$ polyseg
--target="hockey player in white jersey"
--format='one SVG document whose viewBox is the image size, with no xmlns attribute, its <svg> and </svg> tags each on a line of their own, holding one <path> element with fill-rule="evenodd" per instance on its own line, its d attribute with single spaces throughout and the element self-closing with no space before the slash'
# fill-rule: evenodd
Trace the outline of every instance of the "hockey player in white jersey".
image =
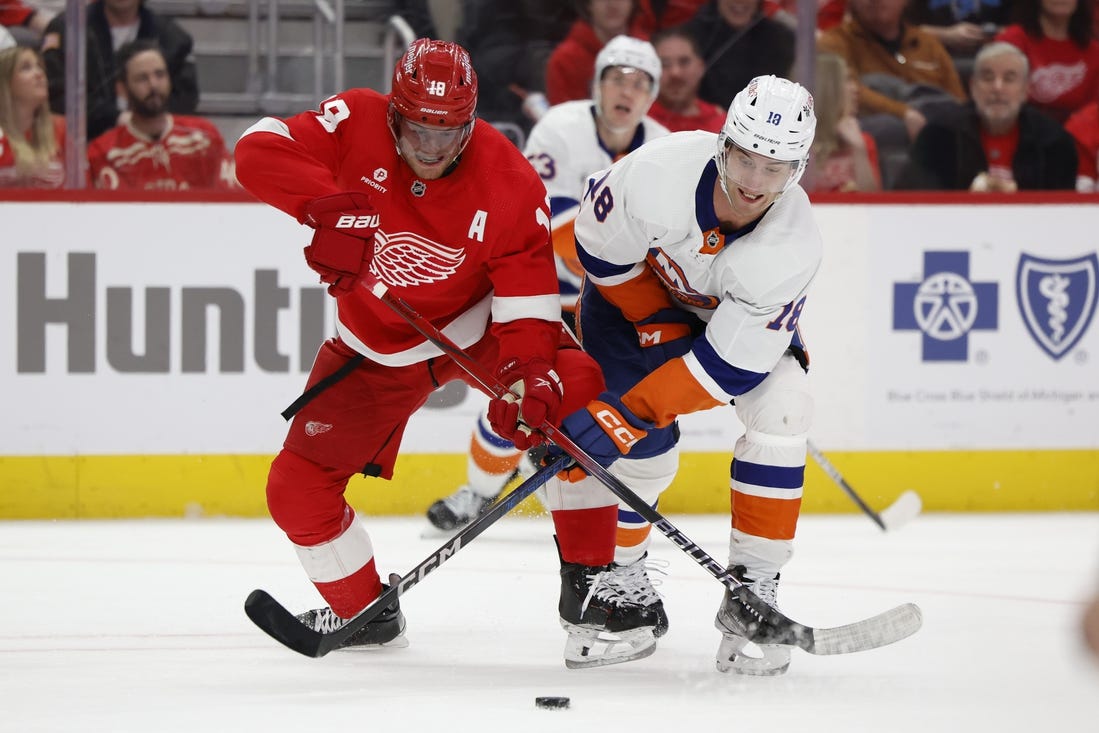
<svg viewBox="0 0 1099 733">
<path fill-rule="evenodd" d="M 797 326 L 821 259 L 822 245 L 806 193 L 798 186 L 816 129 L 812 98 L 803 86 L 768 75 L 755 78 L 734 98 L 721 134 L 682 131 L 653 142 L 592 177 L 575 224 L 578 254 L 588 277 L 580 299 L 578 329 L 585 349 L 600 362 L 609 391 L 562 422 L 563 429 L 585 450 L 651 504 L 670 483 L 678 467 L 676 416 L 732 403 L 746 431 L 737 441 L 731 468 L 731 523 L 729 568 L 759 596 L 774 607 L 780 570 L 789 559 L 801 502 L 808 432 L 813 406 L 806 373 L 808 358 Z M 773 645 L 750 649 L 744 630 L 727 610 L 728 593 L 717 612 L 716 625 L 722 635 L 716 663 L 720 670 L 759 675 L 781 674 L 789 667 L 790 647 Z M 605 489 L 574 467 L 567 481 L 553 480 L 547 487 L 547 501 L 554 506 Z"/>
<path fill-rule="evenodd" d="M 552 107 L 533 128 L 523 152 L 538 172 L 547 189 L 551 212 L 551 226 L 564 318 L 571 328 L 582 272 L 577 259 L 572 226 L 590 174 L 607 167 L 649 140 L 669 134 L 667 129 L 645 115 L 660 90 L 661 62 L 651 43 L 627 36 L 616 36 L 597 55 L 592 99 L 567 102 Z M 525 458 L 512 444 L 494 433 L 484 412 L 473 429 L 467 461 L 467 481 L 451 495 L 433 503 L 426 513 L 430 522 L 440 530 L 459 530 L 493 503 Z"/>
</svg>

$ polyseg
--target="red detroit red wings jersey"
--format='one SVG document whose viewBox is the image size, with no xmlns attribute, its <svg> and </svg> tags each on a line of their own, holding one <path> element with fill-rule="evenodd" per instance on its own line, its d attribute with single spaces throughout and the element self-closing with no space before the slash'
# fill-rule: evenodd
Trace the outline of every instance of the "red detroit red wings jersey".
<svg viewBox="0 0 1099 733">
<path fill-rule="evenodd" d="M 517 148 L 493 127 L 479 120 L 456 168 L 438 180 L 420 181 L 399 155 L 387 122 L 388 97 L 368 89 L 353 89 L 324 101 L 319 111 L 306 112 L 284 120 L 265 118 L 245 132 L 235 149 L 238 179 L 250 193 L 302 221 L 304 205 L 316 197 L 343 191 L 367 192 L 380 216 L 371 273 L 464 348 L 482 338 L 491 316 L 501 340 L 501 356 L 540 356 L 552 362 L 559 328 L 559 299 L 552 250 L 549 243 L 549 212 L 544 185 Z M 378 363 L 401 367 L 441 353 L 364 288 L 338 299 L 338 333 L 349 345 Z M 547 322 L 543 334 L 506 326 L 523 318 Z"/>
<path fill-rule="evenodd" d="M 154 140 L 127 124 L 118 125 L 95 139 L 88 147 L 89 176 L 95 188 L 131 190 L 179 190 L 228 189 L 236 186 L 232 160 L 216 127 L 207 120 L 197 117 L 172 115 L 165 133 Z"/>
</svg>

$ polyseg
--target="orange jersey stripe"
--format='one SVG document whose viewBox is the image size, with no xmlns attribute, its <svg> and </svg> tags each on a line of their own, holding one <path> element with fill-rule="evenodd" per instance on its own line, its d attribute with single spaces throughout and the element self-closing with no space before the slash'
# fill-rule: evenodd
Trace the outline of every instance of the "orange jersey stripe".
<svg viewBox="0 0 1099 733">
<path fill-rule="evenodd" d="M 665 308 L 673 307 L 673 302 L 669 293 L 650 267 L 645 266 L 637 276 L 623 283 L 616 285 L 598 285 L 600 292 L 607 300 L 618 308 L 629 321 L 636 322 L 642 320 Z"/>
<path fill-rule="evenodd" d="M 584 271 L 577 254 L 574 227 L 575 219 L 553 229 L 551 237 L 553 249 L 555 254 L 570 272 L 578 276 L 584 276 Z"/>
<path fill-rule="evenodd" d="M 748 534 L 769 539 L 782 540 L 789 540 L 794 538 L 798 517 L 800 512 L 801 498 L 787 500 L 758 497 L 731 490 L 732 527 Z"/>
<path fill-rule="evenodd" d="M 712 397 L 693 376 L 687 368 L 681 357 L 670 360 L 648 375 L 622 396 L 622 402 L 636 415 L 653 423 L 658 427 L 664 427 L 672 423 L 677 416 L 713 408 L 725 404 Z"/>
</svg>

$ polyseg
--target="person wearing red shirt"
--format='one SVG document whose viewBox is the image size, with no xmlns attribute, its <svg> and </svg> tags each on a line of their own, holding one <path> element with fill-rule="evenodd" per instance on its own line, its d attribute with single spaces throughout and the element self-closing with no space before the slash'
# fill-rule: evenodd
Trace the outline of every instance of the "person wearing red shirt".
<svg viewBox="0 0 1099 733">
<path fill-rule="evenodd" d="M 1092 37 L 1091 3 L 1086 0 L 1017 0 L 1013 10 L 1020 22 L 1009 26 L 996 36 L 996 40 L 1005 41 L 1020 48 L 1027 57 L 1030 68 L 1029 101 L 1058 122 L 1064 123 L 1071 114 L 1099 96 L 1099 42 Z"/>
<path fill-rule="evenodd" d="M 491 428 L 524 450 L 539 443 L 539 433 L 523 433 L 518 420 L 537 426 L 581 407 L 604 387 L 600 370 L 562 327 L 545 186 L 517 148 L 491 125 L 476 119 L 477 81 L 467 50 L 453 43 L 418 38 L 396 64 L 388 96 L 366 88 L 347 90 L 322 102 L 319 109 L 284 119 L 264 118 L 248 129 L 235 146 L 237 176 L 247 191 L 315 230 L 304 256 L 337 301 L 337 336 L 323 344 L 316 358 L 305 393 L 289 411 L 295 415 L 282 449 L 273 461 L 266 489 L 271 516 L 295 546 L 302 566 L 329 606 L 301 614 L 297 619 L 320 633 L 338 629 L 381 594 L 383 587 L 364 520 L 344 499 L 347 480 L 356 473 L 390 480 L 407 420 L 438 387 L 458 379 L 477 386 L 450 358 L 362 285 L 366 275 L 380 282 L 496 375 L 515 394 L 489 402 Z M 606 489 L 564 497 L 551 508 L 562 563 L 559 613 L 570 638 L 653 624 L 639 609 L 602 583 L 606 566 L 613 560 L 618 501 Z M 349 645 L 402 645 L 405 620 L 396 602 L 349 639 Z"/>
<path fill-rule="evenodd" d="M 660 30 L 674 27 L 682 24 L 691 19 L 708 0 L 638 0 L 638 6 L 636 22 L 637 29 L 648 37 Z"/>
<path fill-rule="evenodd" d="M 640 27 L 636 0 L 584 0 L 580 4 L 580 18 L 574 22 L 568 34 L 554 49 L 547 62 L 545 73 L 546 96 L 551 106 L 568 101 L 589 99 L 592 94 L 593 70 L 597 54 L 609 40 L 619 35 L 629 35 L 646 40 L 649 36 Z"/>
<path fill-rule="evenodd" d="M 719 132 L 724 124 L 726 113 L 719 107 L 699 98 L 698 91 L 706 68 L 694 37 L 682 27 L 659 30 L 652 38 L 652 43 L 662 63 L 662 81 L 657 98 L 647 113 L 671 131 L 700 130 Z"/>
<path fill-rule="evenodd" d="M 24 47 L 13 47 L 0 51 L 0 187 L 39 188 L 59 188 L 64 182 L 63 158 L 65 139 L 65 126 L 63 117 L 51 115 L 48 104 L 48 87 L 43 62 L 37 51 Z"/>
<path fill-rule="evenodd" d="M 127 100 L 128 113 L 123 122 L 95 139 L 88 147 L 89 177 L 96 188 L 134 190 L 223 190 L 236 187 L 232 159 L 217 128 L 209 121 L 199 117 L 170 114 L 167 109 L 171 83 L 166 61 L 157 43 L 146 38 L 121 46 L 116 57 L 116 66 L 121 72 L 116 84 L 118 96 Z"/>
<path fill-rule="evenodd" d="M 54 16 L 53 12 L 33 7 L 20 0 L 0 0 L 0 26 L 4 26 L 15 30 L 11 35 L 23 45 L 31 45 L 38 46 L 46 26 Z"/>
<path fill-rule="evenodd" d="M 899 177 L 896 188 L 924 190 L 967 190 L 975 192 L 1013 193 L 1019 190 L 1073 190 L 1078 162 L 1073 141 L 1060 125 L 1027 103 L 1027 59 L 1015 45 L 994 41 L 978 52 L 970 85 L 971 102 L 954 108 L 941 110 L 930 118 L 913 143 L 909 162 Z"/>
<path fill-rule="evenodd" d="M 1093 101 L 1075 112 L 1065 123 L 1065 129 L 1075 141 L 1078 163 L 1076 185 L 1076 190 L 1081 193 L 1093 193 L 1099 190 L 1099 101 Z"/>
</svg>

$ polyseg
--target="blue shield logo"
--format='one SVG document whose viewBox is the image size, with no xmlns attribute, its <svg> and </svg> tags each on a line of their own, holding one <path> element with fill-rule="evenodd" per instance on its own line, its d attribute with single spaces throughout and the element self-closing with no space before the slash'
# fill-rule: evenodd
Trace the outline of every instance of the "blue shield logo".
<svg viewBox="0 0 1099 733">
<path fill-rule="evenodd" d="M 1023 320 L 1031 335 L 1041 348 L 1055 360 L 1059 360 L 1076 345 L 1087 330 L 1096 308 L 1099 273 L 1099 257 L 1094 253 L 1070 260 L 1056 260 L 1040 258 L 1021 253 L 1016 278 L 1018 303 Z"/>
</svg>

